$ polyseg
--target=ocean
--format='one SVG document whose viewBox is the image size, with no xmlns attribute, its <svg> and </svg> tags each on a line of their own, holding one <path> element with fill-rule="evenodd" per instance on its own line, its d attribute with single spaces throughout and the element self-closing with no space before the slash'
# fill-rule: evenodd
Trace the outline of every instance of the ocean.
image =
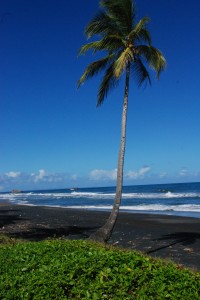
<svg viewBox="0 0 200 300">
<path fill-rule="evenodd" d="M 122 201 L 120 210 L 125 212 L 160 214 L 170 215 L 185 216 L 200 218 L 200 182 L 196 183 L 164 184 L 141 185 L 133 186 L 124 186 L 123 189 Z M 98 210 L 111 210 L 115 195 L 115 187 L 100 187 L 96 188 L 61 189 L 49 190 L 29 191 L 18 193 L 0 193 L 0 202 L 5 201 L 9 201 L 13 204 L 35 206 L 42 206 L 57 207 L 81 209 Z"/>
</svg>

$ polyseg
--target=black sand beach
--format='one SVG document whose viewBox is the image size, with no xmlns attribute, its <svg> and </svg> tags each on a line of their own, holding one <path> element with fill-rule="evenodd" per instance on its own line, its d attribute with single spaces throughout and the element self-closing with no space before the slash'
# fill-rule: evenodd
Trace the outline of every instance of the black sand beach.
<svg viewBox="0 0 200 300">
<path fill-rule="evenodd" d="M 200 271 L 200 219 L 183 217 L 143 214 L 120 213 L 118 220 L 109 243 L 115 246 L 132 249 L 141 251 L 154 257 L 158 257 L 173 261 L 178 264 L 195 270 Z M 14 205 L 7 203 L 0 203 L 0 233 L 5 233 L 12 237 L 24 239 L 32 241 L 39 241 L 47 238 L 58 237 L 65 237 L 69 239 L 85 239 L 98 228 L 102 226 L 110 213 L 104 212 L 60 208 Z"/>
</svg>

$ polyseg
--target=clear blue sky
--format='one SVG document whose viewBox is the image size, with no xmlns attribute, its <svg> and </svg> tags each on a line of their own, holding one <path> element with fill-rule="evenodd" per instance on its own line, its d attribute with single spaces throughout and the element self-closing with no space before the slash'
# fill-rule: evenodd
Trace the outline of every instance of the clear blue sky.
<svg viewBox="0 0 200 300">
<path fill-rule="evenodd" d="M 82 187 L 115 185 L 116 169 L 121 127 L 121 115 L 124 85 L 123 80 L 118 88 L 109 94 L 102 107 L 96 109 L 96 100 L 99 78 L 92 79 L 77 91 L 76 83 L 89 62 L 96 58 L 89 55 L 77 58 L 78 50 L 85 42 L 84 27 L 98 10 L 98 0 L 77 1 L 65 0 L 1 0 L 0 9 L 0 191 L 6 191 L 14 188 L 27 189 L 64 188 L 70 186 L 78 186 Z M 153 44 L 163 52 L 167 60 L 167 67 L 159 81 L 152 79 L 152 86 L 138 89 L 132 80 L 129 102 L 127 137 L 124 178 L 124 184 L 137 184 L 200 181 L 200 140 L 199 136 L 200 122 L 199 70 L 200 66 L 200 40 L 199 36 L 200 20 L 199 16 L 200 0 L 185 1 L 163 0 L 137 0 L 138 19 L 148 15 L 151 19 L 150 28 Z"/>
</svg>

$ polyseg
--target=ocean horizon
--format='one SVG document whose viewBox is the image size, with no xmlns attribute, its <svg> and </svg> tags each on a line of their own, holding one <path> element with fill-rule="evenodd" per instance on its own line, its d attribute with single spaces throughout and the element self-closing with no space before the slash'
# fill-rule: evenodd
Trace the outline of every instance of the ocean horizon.
<svg viewBox="0 0 200 300">
<path fill-rule="evenodd" d="M 155 184 L 124 186 L 123 189 L 120 211 L 132 213 L 145 213 L 183 216 L 200 218 L 200 182 L 195 182 L 192 183 Z M 20 205 L 39 206 L 57 207 L 79 209 L 111 211 L 115 196 L 115 187 L 93 187 L 91 188 L 72 188 L 45 190 L 36 190 L 17 192 L 6 192 L 0 193 L 0 202 L 8 201 L 12 204 Z"/>
</svg>

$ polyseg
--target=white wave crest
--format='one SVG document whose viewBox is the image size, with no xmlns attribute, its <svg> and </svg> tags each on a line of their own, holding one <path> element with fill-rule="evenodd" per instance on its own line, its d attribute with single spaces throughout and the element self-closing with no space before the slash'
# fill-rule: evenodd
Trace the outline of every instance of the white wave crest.
<svg viewBox="0 0 200 300">
<path fill-rule="evenodd" d="M 14 193 L 8 193 L 0 194 L 0 201 L 3 200 L 16 201 L 14 200 L 41 199 L 50 199 L 48 198 L 54 199 L 81 198 L 98 200 L 105 199 L 114 199 L 115 197 L 115 193 L 85 192 L 78 192 L 74 191 L 70 193 L 36 193 L 32 192 L 24 193 L 12 194 Z M 200 198 L 200 193 L 174 193 L 169 191 L 165 193 L 123 193 L 122 196 L 123 199 L 163 199 L 184 198 Z"/>
<path fill-rule="evenodd" d="M 124 206 L 120 206 L 120 210 L 133 211 L 148 211 L 146 212 L 160 211 L 167 212 L 165 211 L 190 212 L 200 212 L 200 205 L 176 205 L 167 206 L 169 205 L 152 204 L 152 205 Z M 104 206 L 100 205 L 85 205 L 75 206 L 71 205 L 73 206 L 68 206 L 68 208 L 79 209 L 107 210 L 111 210 L 112 209 L 112 205 L 108 205 Z"/>
<path fill-rule="evenodd" d="M 165 193 L 122 193 L 122 198 L 127 199 L 158 199 L 177 198 L 200 198 L 200 193 L 177 193 L 167 192 Z M 106 193 L 78 192 L 73 192 L 72 191 L 71 196 L 76 197 L 90 198 L 97 199 L 103 199 L 107 198 L 112 199 L 115 197 L 115 193 Z"/>
<path fill-rule="evenodd" d="M 115 197 L 115 193 L 103 193 L 87 192 L 72 192 L 70 195 L 74 197 L 87 198 L 94 198 L 92 199 L 96 198 L 94 199 L 100 198 L 98 199 L 109 198 L 113 198 Z"/>
</svg>

